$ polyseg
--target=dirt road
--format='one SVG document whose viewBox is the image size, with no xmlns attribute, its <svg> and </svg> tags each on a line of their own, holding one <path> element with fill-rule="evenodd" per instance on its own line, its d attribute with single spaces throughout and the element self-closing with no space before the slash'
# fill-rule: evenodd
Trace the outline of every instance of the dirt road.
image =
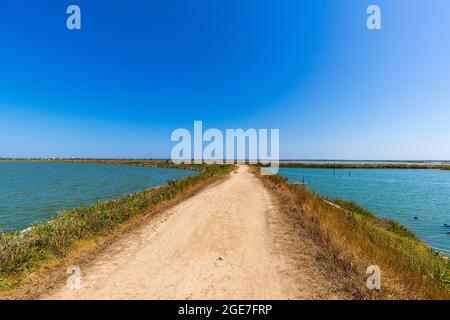
<svg viewBox="0 0 450 320">
<path fill-rule="evenodd" d="M 81 289 L 69 289 L 65 286 L 49 293 L 43 299 L 284 299 L 307 298 L 334 298 L 333 289 L 315 268 L 313 259 L 305 254 L 301 269 L 289 254 L 287 235 L 289 231 L 285 227 L 269 192 L 245 166 L 241 166 L 231 177 L 219 184 L 210 187 L 152 219 L 140 228 L 114 243 L 97 259 L 94 265 L 82 270 Z"/>
</svg>

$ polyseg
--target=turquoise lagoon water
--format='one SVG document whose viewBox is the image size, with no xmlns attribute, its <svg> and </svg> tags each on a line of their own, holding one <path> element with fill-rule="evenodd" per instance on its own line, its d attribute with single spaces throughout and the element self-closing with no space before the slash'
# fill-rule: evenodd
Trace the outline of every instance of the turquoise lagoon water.
<svg viewBox="0 0 450 320">
<path fill-rule="evenodd" d="M 335 169 L 297 168 L 280 168 L 279 173 L 291 181 L 300 182 L 304 179 L 310 189 L 330 198 L 340 198 L 353 201 L 375 213 L 380 216 L 396 220 L 407 227 L 434 249 L 450 255 L 450 227 L 446 227 L 445 224 L 450 225 L 450 170 L 394 169 Z"/>
<path fill-rule="evenodd" d="M 108 200 L 151 187 L 163 184 L 168 180 L 172 180 L 193 174 L 196 171 L 188 170 L 146 167 L 137 167 L 121 165 L 83 164 L 61 163 L 22 162 L 2 162 L 0 166 L 0 231 L 7 231 L 24 229 L 34 222 L 41 222 L 52 218 L 62 210 L 92 205 L 100 201 Z"/>
</svg>

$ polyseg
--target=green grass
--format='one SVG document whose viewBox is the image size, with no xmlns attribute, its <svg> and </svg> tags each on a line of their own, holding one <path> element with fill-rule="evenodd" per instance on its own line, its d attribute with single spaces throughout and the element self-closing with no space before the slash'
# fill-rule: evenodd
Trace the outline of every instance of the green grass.
<svg viewBox="0 0 450 320">
<path fill-rule="evenodd" d="M 360 206 L 353 202 L 341 199 L 335 199 L 331 201 L 340 207 L 353 213 L 358 214 L 372 221 L 378 220 L 377 219 L 376 215 L 369 211 L 367 209 Z"/>
<path fill-rule="evenodd" d="M 93 206 L 69 210 L 52 220 L 34 225 L 26 232 L 14 232 L 0 233 L 0 291 L 8 289 L 17 284 L 17 279 L 21 274 L 35 270 L 41 263 L 50 259 L 66 257 L 77 241 L 93 239 L 111 233 L 120 225 L 124 223 L 134 216 L 144 214 L 166 200 L 170 200 L 195 185 L 212 177 L 228 173 L 231 168 L 230 166 L 211 165 L 183 165 L 177 166 L 166 163 L 140 162 L 139 165 L 154 165 L 198 170 L 199 173 L 169 182 L 161 186 L 149 189 L 112 200 L 100 203 Z M 119 164 L 136 165 L 137 162 L 123 162 Z M 112 160 L 110 163 L 120 163 Z"/>
</svg>

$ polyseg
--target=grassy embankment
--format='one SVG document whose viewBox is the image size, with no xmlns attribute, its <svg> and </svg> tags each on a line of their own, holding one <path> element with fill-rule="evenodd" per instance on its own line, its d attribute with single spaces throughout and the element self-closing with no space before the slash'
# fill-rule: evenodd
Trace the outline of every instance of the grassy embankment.
<svg viewBox="0 0 450 320">
<path fill-rule="evenodd" d="M 353 203 L 342 200 L 335 200 L 331 201 L 307 189 L 303 186 L 289 183 L 285 178 L 278 175 L 262 177 L 263 182 L 275 193 L 279 200 L 282 211 L 287 214 L 294 220 L 297 227 L 307 231 L 310 236 L 323 248 L 323 254 L 318 259 L 331 268 L 330 272 L 339 277 L 349 279 L 348 287 L 357 287 L 362 297 L 370 299 L 450 299 L 450 265 L 448 260 L 433 251 L 421 241 L 417 239 L 413 233 L 395 221 L 380 218 Z M 365 287 L 366 270 L 369 265 L 378 265 L 382 273 L 382 289 L 370 291 Z"/>
<path fill-rule="evenodd" d="M 179 164 L 175 164 L 170 160 L 145 160 L 123 159 L 61 159 L 57 160 L 47 159 L 33 159 L 29 160 L 25 159 L 19 159 L 14 161 L 37 162 L 51 162 L 74 163 L 80 163 L 84 164 L 89 163 L 93 164 L 116 165 L 142 166 L 153 167 L 171 168 L 184 169 L 188 169 L 202 171 L 209 168 L 205 165 L 187 164 L 183 163 Z"/>
<path fill-rule="evenodd" d="M 93 243 L 114 233 L 118 227 L 126 223 L 134 217 L 149 215 L 166 203 L 188 195 L 218 177 L 227 173 L 231 170 L 231 166 L 207 165 L 191 165 L 187 164 L 175 165 L 167 161 L 130 161 L 110 160 L 71 161 L 67 162 L 74 162 L 152 166 L 171 167 L 198 170 L 199 173 L 173 181 L 158 187 L 145 190 L 116 199 L 100 203 L 90 207 L 71 209 L 49 221 L 37 224 L 25 232 L 16 232 L 0 233 L 0 293 L 17 287 L 26 276 L 37 270 L 46 263 L 61 259 L 73 254 L 84 243 Z"/>
</svg>

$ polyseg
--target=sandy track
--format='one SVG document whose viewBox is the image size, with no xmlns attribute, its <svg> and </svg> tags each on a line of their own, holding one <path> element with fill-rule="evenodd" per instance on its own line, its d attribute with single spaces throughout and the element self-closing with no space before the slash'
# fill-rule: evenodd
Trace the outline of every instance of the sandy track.
<svg viewBox="0 0 450 320">
<path fill-rule="evenodd" d="M 164 213 L 157 216 L 140 228 L 114 243 L 100 256 L 93 265 L 82 271 L 82 290 L 69 290 L 65 286 L 49 293 L 43 299 L 270 299 L 315 298 L 320 297 L 320 293 L 310 292 L 312 287 L 308 283 L 314 282 L 319 290 L 323 290 L 322 284 L 317 285 L 320 277 L 311 270 L 301 272 L 286 254 L 287 250 L 282 250 L 283 227 L 269 193 L 257 178 L 251 174 L 246 166 L 241 166 L 230 178 L 219 184 L 208 188 Z"/>
</svg>

